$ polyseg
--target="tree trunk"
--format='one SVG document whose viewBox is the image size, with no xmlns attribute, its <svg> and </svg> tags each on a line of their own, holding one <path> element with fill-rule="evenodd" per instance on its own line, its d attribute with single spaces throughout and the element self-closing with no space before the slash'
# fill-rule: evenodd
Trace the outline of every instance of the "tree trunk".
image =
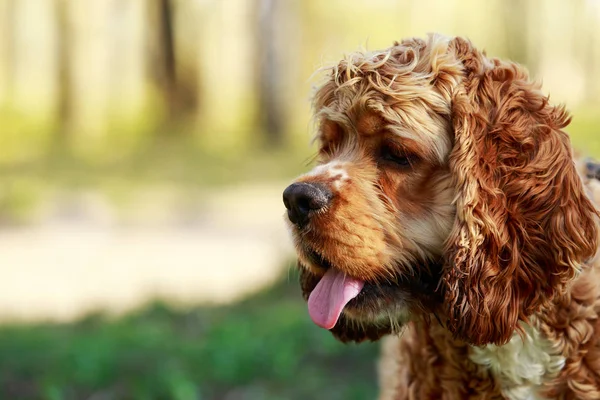
<svg viewBox="0 0 600 400">
<path fill-rule="evenodd" d="M 261 119 L 261 124 L 265 133 L 267 144 L 274 147 L 282 146 L 284 139 L 284 115 L 285 111 L 283 98 L 282 79 L 282 62 L 281 47 L 277 45 L 283 42 L 279 36 L 284 32 L 275 29 L 277 24 L 285 26 L 285 22 L 280 21 L 287 13 L 283 12 L 287 2 L 273 0 L 258 0 L 259 12 L 258 25 L 259 67 L 259 111 Z"/>
<path fill-rule="evenodd" d="M 54 2 L 56 11 L 57 23 L 58 69 L 58 79 L 59 83 L 58 96 L 58 108 L 57 110 L 61 128 L 58 136 L 59 145 L 65 145 L 68 139 L 71 134 L 70 129 L 71 105 L 70 58 L 71 60 L 70 47 L 72 44 L 70 40 L 71 34 L 70 24 L 68 16 L 68 5 L 67 0 L 55 0 Z"/>
<path fill-rule="evenodd" d="M 149 28 L 149 39 L 150 75 L 162 94 L 167 114 L 166 118 L 166 122 L 170 122 L 177 118 L 179 107 L 175 43 L 175 37 L 173 15 L 173 4 L 171 0 L 158 0 L 149 2 L 149 15 L 150 19 Z"/>
</svg>

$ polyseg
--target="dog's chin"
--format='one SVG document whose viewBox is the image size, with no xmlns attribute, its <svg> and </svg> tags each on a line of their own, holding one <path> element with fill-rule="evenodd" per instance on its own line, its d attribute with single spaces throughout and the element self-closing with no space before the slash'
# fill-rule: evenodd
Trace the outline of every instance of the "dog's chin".
<svg viewBox="0 0 600 400">
<path fill-rule="evenodd" d="M 435 272 L 431 274 L 417 274 L 406 278 L 399 277 L 397 281 L 383 280 L 379 282 L 366 282 L 358 295 L 347 303 L 334 326 L 330 330 L 335 338 L 343 342 L 349 342 L 376 341 L 388 334 L 399 334 L 408 322 L 435 312 L 435 305 L 439 303 L 436 291 L 439 276 Z M 300 282 L 304 298 L 308 300 L 311 293 L 320 281 L 321 277 L 311 272 L 300 264 Z M 328 264 L 326 268 L 336 268 Z M 429 265 L 424 270 L 430 271 Z"/>
<path fill-rule="evenodd" d="M 382 323 L 378 323 L 371 321 L 356 321 L 351 318 L 347 318 L 347 314 L 343 313 L 335 326 L 330 331 L 336 339 L 344 343 L 351 342 L 359 343 L 365 341 L 376 341 L 387 335 L 400 332 L 401 326 L 394 324 L 394 329 L 392 326 L 392 321 L 387 321 Z"/>
</svg>

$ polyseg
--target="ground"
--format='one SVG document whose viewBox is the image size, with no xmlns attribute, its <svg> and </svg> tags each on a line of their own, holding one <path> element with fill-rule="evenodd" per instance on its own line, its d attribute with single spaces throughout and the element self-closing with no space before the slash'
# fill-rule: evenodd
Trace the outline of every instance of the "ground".
<svg viewBox="0 0 600 400">
<path fill-rule="evenodd" d="M 130 202 L 132 209 L 115 211 L 99 192 L 58 196 L 42 206 L 34 225 L 6 227 L 0 231 L 0 265 L 13 265 L 19 268 L 5 268 L 0 283 L 0 320 L 50 320 L 68 321 L 99 309 L 120 314 L 160 297 L 184 304 L 212 303 L 223 304 L 242 298 L 271 284 L 290 264 L 291 247 L 283 219 L 284 208 L 281 202 L 281 193 L 286 183 L 275 183 L 210 189 L 203 193 L 196 205 L 184 204 L 171 193 L 155 189 L 136 194 L 137 200 Z"/>
</svg>

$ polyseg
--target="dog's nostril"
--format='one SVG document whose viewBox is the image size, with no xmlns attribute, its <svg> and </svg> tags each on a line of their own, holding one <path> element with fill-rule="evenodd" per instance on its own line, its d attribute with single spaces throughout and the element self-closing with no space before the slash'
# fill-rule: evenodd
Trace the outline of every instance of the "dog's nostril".
<svg viewBox="0 0 600 400">
<path fill-rule="evenodd" d="M 330 203 L 332 196 L 331 191 L 322 184 L 312 183 L 294 183 L 284 190 L 283 195 L 283 201 L 288 211 L 288 216 L 290 221 L 298 225 L 304 225 L 308 222 L 310 211 L 320 210 Z"/>
<path fill-rule="evenodd" d="M 303 197 L 299 197 L 301 198 L 298 198 L 296 206 L 303 213 L 308 213 L 311 209 L 311 201 L 309 198 Z M 317 207 L 320 208 L 322 207 Z"/>
</svg>

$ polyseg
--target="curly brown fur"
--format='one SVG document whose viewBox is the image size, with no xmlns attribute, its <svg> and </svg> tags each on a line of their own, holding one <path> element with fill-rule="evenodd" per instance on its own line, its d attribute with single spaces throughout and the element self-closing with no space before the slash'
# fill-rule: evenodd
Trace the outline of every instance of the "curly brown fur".
<svg viewBox="0 0 600 400">
<path fill-rule="evenodd" d="M 302 289 L 307 300 L 329 275 L 361 283 L 362 290 L 345 305 L 330 331 L 341 341 L 377 340 L 388 334 L 403 334 L 388 341 L 382 363 L 394 373 L 383 372 L 382 399 L 600 398 L 600 283 L 598 277 L 598 212 L 590 199 L 599 191 L 589 179 L 578 172 L 568 136 L 563 130 L 571 120 L 563 106 L 553 106 L 520 65 L 487 57 L 466 40 L 433 35 L 424 40 L 411 38 L 380 52 L 352 54 L 331 69 L 327 81 L 317 90 L 314 105 L 318 124 L 319 166 L 295 182 L 326 188 L 331 194 L 325 207 L 289 209 L 305 212 L 305 224 L 289 223 L 298 254 Z"/>
</svg>

